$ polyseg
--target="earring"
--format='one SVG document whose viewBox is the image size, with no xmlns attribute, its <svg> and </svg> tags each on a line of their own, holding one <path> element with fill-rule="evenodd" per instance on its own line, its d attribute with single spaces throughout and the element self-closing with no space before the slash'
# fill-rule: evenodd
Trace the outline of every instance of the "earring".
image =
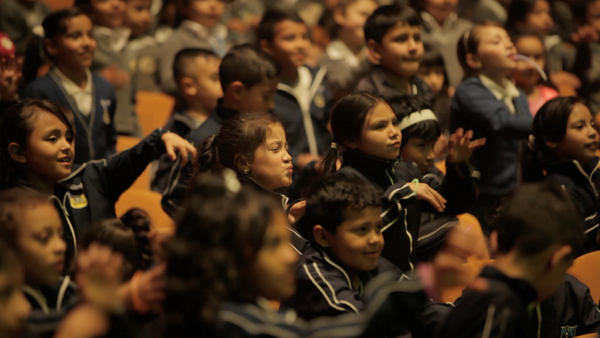
<svg viewBox="0 0 600 338">
<path fill-rule="evenodd" d="M 249 170 L 248 168 L 244 168 L 242 171 L 243 174 L 248 174 Z"/>
</svg>

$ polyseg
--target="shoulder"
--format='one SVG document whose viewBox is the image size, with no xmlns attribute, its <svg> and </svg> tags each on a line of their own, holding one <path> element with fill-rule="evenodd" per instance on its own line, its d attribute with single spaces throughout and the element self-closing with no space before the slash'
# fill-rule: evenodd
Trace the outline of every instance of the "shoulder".
<svg viewBox="0 0 600 338">
<path fill-rule="evenodd" d="M 197 146 L 206 138 L 219 132 L 222 124 L 218 121 L 211 115 L 202 125 L 195 129 L 191 130 L 188 136 L 188 140 Z"/>
<path fill-rule="evenodd" d="M 47 93 L 50 88 L 57 86 L 56 82 L 47 74 L 34 80 L 26 86 L 25 91 L 24 89 L 23 97 L 28 98 L 26 97 L 33 98 L 38 97 L 43 93 Z"/>
</svg>

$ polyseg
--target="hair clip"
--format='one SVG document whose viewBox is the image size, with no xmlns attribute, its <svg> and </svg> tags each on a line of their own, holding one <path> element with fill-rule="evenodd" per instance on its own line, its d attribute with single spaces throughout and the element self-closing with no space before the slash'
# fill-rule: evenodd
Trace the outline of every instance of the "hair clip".
<svg viewBox="0 0 600 338">
<path fill-rule="evenodd" d="M 332 142 L 331 144 L 331 148 L 334 149 L 338 149 L 339 146 L 336 142 Z"/>
</svg>

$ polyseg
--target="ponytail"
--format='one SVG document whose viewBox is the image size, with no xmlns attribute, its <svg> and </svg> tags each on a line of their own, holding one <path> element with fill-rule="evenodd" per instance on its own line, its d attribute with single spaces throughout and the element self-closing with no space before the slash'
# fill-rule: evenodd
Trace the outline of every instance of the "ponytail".
<svg viewBox="0 0 600 338">
<path fill-rule="evenodd" d="M 216 168 L 219 164 L 218 155 L 218 137 L 219 133 L 208 137 L 203 140 L 200 145 L 195 165 L 194 176 L 202 174 L 211 171 Z"/>
<path fill-rule="evenodd" d="M 332 142 L 331 148 L 327 151 L 322 160 L 319 168 L 323 176 L 337 171 L 338 147 L 340 146 L 336 142 Z"/>
<path fill-rule="evenodd" d="M 44 64 L 43 38 L 35 34 L 28 44 L 25 53 L 24 60 L 22 68 L 22 76 L 20 85 L 19 89 L 19 93 L 22 95 L 27 85 L 37 78 L 38 69 Z"/>
<path fill-rule="evenodd" d="M 545 176 L 543 171 L 544 167 L 537 152 L 533 150 L 529 146 L 524 149 L 521 160 L 522 166 L 522 181 L 529 183 L 539 182 L 543 181 Z"/>
<path fill-rule="evenodd" d="M 137 261 L 138 265 L 135 270 L 140 269 L 147 270 L 154 262 L 154 254 L 148 238 L 148 234 L 151 230 L 152 225 L 148 213 L 142 209 L 138 208 L 132 208 L 120 217 L 122 223 L 133 231 L 137 247 Z"/>
</svg>

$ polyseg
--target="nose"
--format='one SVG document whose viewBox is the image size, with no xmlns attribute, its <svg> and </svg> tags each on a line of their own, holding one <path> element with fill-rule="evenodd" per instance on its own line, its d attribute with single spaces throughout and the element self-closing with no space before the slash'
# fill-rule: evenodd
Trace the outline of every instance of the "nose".
<svg viewBox="0 0 600 338">
<path fill-rule="evenodd" d="M 409 52 L 415 52 L 417 47 L 417 44 L 413 37 L 410 37 L 408 41 L 407 47 Z"/>
<path fill-rule="evenodd" d="M 434 151 L 435 145 L 432 145 L 430 148 L 426 158 L 429 161 L 433 161 L 435 158 L 435 153 Z"/>
<path fill-rule="evenodd" d="M 380 243 L 383 239 L 383 238 L 380 232 L 377 232 L 376 230 L 372 230 L 374 231 L 371 231 L 371 235 L 369 236 L 368 243 L 370 246 L 374 246 L 380 244 Z"/>
<path fill-rule="evenodd" d="M 597 137 L 597 131 L 590 123 L 589 130 L 589 138 L 592 139 L 596 139 Z"/>
<path fill-rule="evenodd" d="M 285 245 L 284 253 L 283 257 L 285 262 L 287 265 L 291 265 L 297 263 L 299 260 L 299 256 L 297 252 L 293 249 L 291 245 Z"/>
<path fill-rule="evenodd" d="M 292 157 L 289 152 L 289 151 L 286 150 L 284 155 L 283 158 L 283 162 L 286 163 L 290 163 L 292 161 Z"/>
<path fill-rule="evenodd" d="M 390 139 L 395 140 L 399 138 L 401 138 L 401 134 L 400 130 L 396 124 L 392 123 L 391 125 L 390 136 L 389 134 Z"/>
<path fill-rule="evenodd" d="M 61 236 L 57 235 L 53 246 L 55 254 L 64 256 L 64 254 L 66 251 L 66 244 L 64 240 L 63 240 Z"/>
</svg>

